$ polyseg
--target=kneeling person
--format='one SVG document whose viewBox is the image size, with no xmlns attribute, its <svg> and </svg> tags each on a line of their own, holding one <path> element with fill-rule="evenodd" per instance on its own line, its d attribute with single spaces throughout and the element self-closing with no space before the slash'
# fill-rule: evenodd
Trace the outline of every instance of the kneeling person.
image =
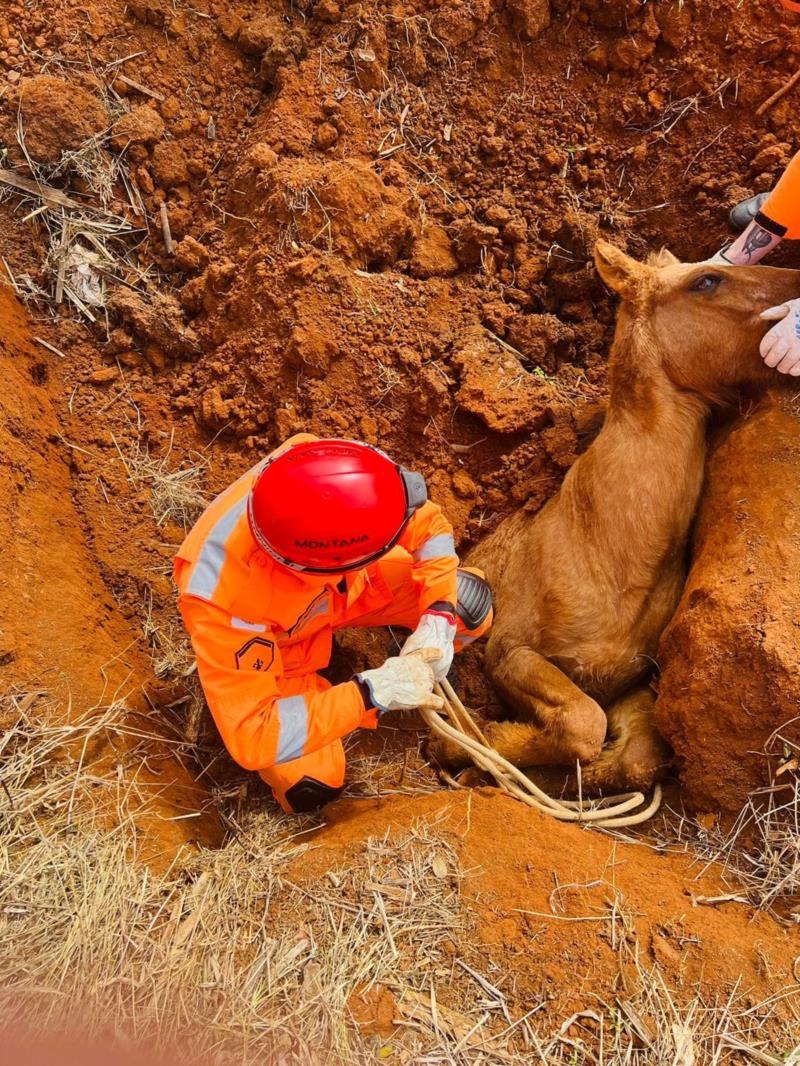
<svg viewBox="0 0 800 1066">
<path fill-rule="evenodd" d="M 337 797 L 344 785 L 345 757 L 341 739 L 357 728 L 376 728 L 378 716 L 388 711 L 440 704 L 432 686 L 448 672 L 454 651 L 486 632 L 492 621 L 491 593 L 481 573 L 459 568 L 451 526 L 438 506 L 428 501 L 423 477 L 403 469 L 376 448 L 354 441 L 324 440 L 305 434 L 293 437 L 214 500 L 187 536 L 174 562 L 180 610 L 196 654 L 199 675 L 210 710 L 229 753 L 243 768 L 258 771 L 286 811 L 313 810 Z M 412 630 L 399 655 L 334 687 L 318 674 L 330 662 L 333 632 L 338 628 L 392 625 Z"/>
</svg>

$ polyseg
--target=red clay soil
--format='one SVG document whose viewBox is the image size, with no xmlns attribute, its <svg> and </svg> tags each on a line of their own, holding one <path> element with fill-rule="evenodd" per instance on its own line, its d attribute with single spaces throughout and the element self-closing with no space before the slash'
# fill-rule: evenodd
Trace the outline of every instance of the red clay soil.
<svg viewBox="0 0 800 1066">
<path fill-rule="evenodd" d="M 612 1002 L 637 985 L 622 940 L 639 941 L 641 967 L 659 969 L 671 988 L 701 990 L 711 995 L 740 981 L 745 998 L 756 1004 L 772 989 L 791 984 L 795 934 L 739 902 L 706 903 L 709 898 L 732 895 L 731 888 L 712 873 L 699 877 L 700 867 L 686 856 L 659 854 L 645 846 L 623 843 L 592 831 L 582 831 L 547 818 L 488 788 L 477 791 L 375 800 L 341 801 L 329 809 L 328 826 L 315 839 L 316 846 L 290 866 L 286 876 L 317 898 L 329 884 L 325 873 L 358 861 L 369 838 L 402 837 L 417 818 L 436 825 L 456 851 L 465 875 L 459 890 L 468 915 L 468 932 L 449 949 L 485 974 L 497 974 L 511 991 L 510 1008 L 520 1015 L 542 1000 L 552 1018 L 543 1020 L 543 1029 L 602 1000 Z M 615 937 L 605 916 L 616 898 L 619 912 L 632 920 L 626 935 L 621 920 Z M 364 1004 L 357 1004 L 363 1018 L 369 1014 Z"/>
<path fill-rule="evenodd" d="M 11 562 L 0 585 L 2 683 L 76 694 L 84 707 L 121 689 L 135 694 L 153 678 L 142 622 L 147 603 L 162 630 L 176 623 L 169 561 L 184 532 L 176 523 L 155 526 L 147 489 L 130 483 L 120 456 L 142 447 L 174 467 L 206 461 L 208 493 L 215 493 L 295 430 L 361 437 L 425 473 L 433 499 L 446 506 L 463 549 L 520 506 L 535 510 L 556 491 L 563 473 L 598 428 L 614 308 L 589 262 L 598 232 L 640 254 L 664 244 L 689 261 L 713 252 L 727 234 L 725 212 L 742 194 L 769 189 L 796 147 L 797 90 L 757 118 L 755 108 L 784 83 L 800 62 L 798 27 L 774 0 L 660 1 L 616 0 L 472 0 L 468 2 L 310 3 L 144 0 L 43 0 L 35 6 L 7 3 L 0 14 L 0 144 L 9 152 L 3 165 L 25 168 L 17 128 L 43 162 L 106 124 L 109 150 L 125 159 L 146 209 L 138 216 L 120 186 L 115 207 L 141 228 L 135 254 L 150 280 L 128 273 L 110 295 L 108 320 L 89 326 L 62 306 L 51 319 L 46 303 L 30 309 L 32 333 L 58 348 L 64 358 L 33 342 L 5 289 L 0 311 L 4 371 L 2 533 Z M 510 801 L 481 793 L 472 800 L 472 826 L 462 842 L 480 950 L 512 964 L 524 987 L 585 1005 L 562 981 L 610 982 L 614 962 L 598 931 L 521 914 L 515 908 L 545 912 L 554 867 L 561 881 L 617 878 L 641 917 L 644 940 L 676 975 L 707 972 L 712 985 L 742 972 L 759 989 L 758 940 L 781 979 L 786 971 L 783 931 L 733 906 L 692 909 L 685 866 L 641 848 L 609 866 L 610 841 L 544 821 Z M 374 803 L 348 801 L 331 809 L 324 850 L 332 856 L 385 825 L 449 807 L 465 826 L 469 799 L 444 793 Z M 9 274 L 54 291 L 42 219 L 7 189 L 0 201 L 0 252 Z M 152 819 L 146 826 L 154 848 L 169 856 L 184 832 L 212 841 L 216 826 Z M 189 780 L 177 762 L 167 762 L 167 809 L 185 813 Z M 340 668 L 381 655 L 380 640 L 348 644 Z M 87 195 L 85 179 L 74 173 L 51 178 L 73 196 Z M 176 249 L 165 249 L 158 212 L 164 203 Z M 462 688 L 472 701 L 483 697 L 473 672 Z"/>
<path fill-rule="evenodd" d="M 71 464 L 72 447 L 66 444 L 48 391 L 49 373 L 32 338 L 23 312 L 6 287 L 0 287 L 0 368 L 5 386 L 0 393 L 0 446 L 3 458 L 0 474 L 4 504 L 0 512 L 0 538 L 4 546 L 3 580 L 0 584 L 0 616 L 3 620 L 0 653 L 3 693 L 40 693 L 39 699 L 25 702 L 28 714 L 49 713 L 54 704 L 69 723 L 79 721 L 96 708 L 124 699 L 131 710 L 130 727 L 150 733 L 162 733 L 174 746 L 175 736 L 142 714 L 148 708 L 140 686 L 152 670 L 139 633 L 122 618 L 96 566 L 86 528 L 74 500 Z M 207 802 L 206 792 L 171 753 L 170 744 L 150 743 L 148 760 L 127 757 L 125 738 L 117 738 L 116 743 L 91 751 L 91 772 L 130 784 L 134 777 L 144 805 L 135 804 L 143 857 L 156 858 L 192 839 L 211 845 L 221 840 L 221 832 L 214 816 L 194 816 Z M 1 730 L 15 725 L 20 713 L 11 701 L 0 714 Z M 190 821 L 174 820 L 177 814 L 191 815 Z"/>
<path fill-rule="evenodd" d="M 767 188 L 790 155 L 794 128 L 790 99 L 754 124 L 753 108 L 795 65 L 797 45 L 775 4 L 724 5 L 726 16 L 708 20 L 694 4 L 553 4 L 552 25 L 531 42 L 542 5 L 395 5 L 370 13 L 357 5 L 271 6 L 269 17 L 226 3 L 177 10 L 156 0 L 149 4 L 59 5 L 50 21 L 9 8 L 5 62 L 15 79 L 4 100 L 11 161 L 20 156 L 10 133 L 18 115 L 36 132 L 42 124 L 40 96 L 26 80 L 48 59 L 49 78 L 58 67 L 53 54 L 78 63 L 90 47 L 95 69 L 139 51 L 102 77 L 133 111 L 114 120 L 113 145 L 124 145 L 147 208 L 150 231 L 139 254 L 161 268 L 159 313 L 147 315 L 135 295 L 123 290 L 113 300 L 119 326 L 99 348 L 87 329 L 72 322 L 58 341 L 70 358 L 63 370 L 65 396 L 76 389 L 65 425 L 76 440 L 106 453 L 130 441 L 133 401 L 146 438 L 175 433 L 178 456 L 213 440 L 213 489 L 295 429 L 361 436 L 422 467 L 462 533 L 474 538 L 520 504 L 536 508 L 553 492 L 591 423 L 602 384 L 612 307 L 586 260 L 598 228 L 642 249 L 666 242 L 680 255 L 698 259 L 724 236 L 724 210 L 743 190 Z M 12 270 L 42 274 L 34 225 L 8 227 L 3 239 Z M 139 565 L 126 566 L 117 553 L 103 560 L 123 598 L 137 605 Z M 70 76 L 74 102 L 49 87 L 50 108 L 71 116 L 93 78 L 84 71 Z M 159 202 L 165 201 L 179 250 L 167 257 L 156 221 Z M 86 456 L 87 520 L 106 510 Z M 113 75 L 121 72 L 166 99 L 145 95 Z M 26 54 L 18 42 L 33 35 L 41 52 Z M 508 341 L 522 356 L 503 350 L 485 330 Z M 93 416 L 123 386 L 126 397 Z M 63 121 L 64 148 L 71 147 L 71 122 Z M 556 376 L 548 387 L 535 370 Z M 279 66 L 265 71 L 264 53 Z M 155 589 L 168 599 L 166 580 Z"/>
<path fill-rule="evenodd" d="M 770 783 L 770 773 L 786 756 L 783 740 L 800 747 L 800 651 L 797 638 L 800 616 L 797 576 L 800 569 L 800 419 L 788 409 L 768 405 L 725 433 L 708 461 L 706 488 L 698 516 L 692 553 L 693 561 L 680 606 L 663 637 L 659 655 L 662 666 L 656 715 L 659 729 L 676 750 L 686 802 L 696 809 L 737 815 L 750 794 Z"/>
</svg>

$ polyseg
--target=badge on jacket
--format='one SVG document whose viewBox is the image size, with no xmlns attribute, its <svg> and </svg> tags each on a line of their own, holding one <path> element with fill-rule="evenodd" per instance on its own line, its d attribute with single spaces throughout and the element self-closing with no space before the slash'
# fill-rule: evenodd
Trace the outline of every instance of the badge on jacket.
<svg viewBox="0 0 800 1066">
<path fill-rule="evenodd" d="M 236 668 L 260 671 L 268 671 L 274 660 L 274 642 L 259 637 L 248 640 L 235 654 Z"/>
</svg>

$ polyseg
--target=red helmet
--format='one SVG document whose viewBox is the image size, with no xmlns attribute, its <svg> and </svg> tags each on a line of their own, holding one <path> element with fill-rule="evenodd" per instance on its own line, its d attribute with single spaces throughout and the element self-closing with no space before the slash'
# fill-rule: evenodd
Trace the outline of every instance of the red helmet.
<svg viewBox="0 0 800 1066">
<path fill-rule="evenodd" d="M 428 499 L 423 477 L 396 465 L 383 451 L 363 443 L 338 439 L 300 443 L 269 459 L 255 479 L 248 498 L 248 516 L 251 532 L 261 548 L 282 564 L 293 569 L 317 574 L 338 573 L 362 567 L 386 553 L 397 541 L 415 510 Z"/>
</svg>

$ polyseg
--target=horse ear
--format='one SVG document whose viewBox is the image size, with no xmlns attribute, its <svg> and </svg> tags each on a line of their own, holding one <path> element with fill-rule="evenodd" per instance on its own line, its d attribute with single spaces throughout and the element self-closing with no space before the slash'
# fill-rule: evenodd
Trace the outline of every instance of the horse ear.
<svg viewBox="0 0 800 1066">
<path fill-rule="evenodd" d="M 615 246 L 604 240 L 598 240 L 595 245 L 594 253 L 595 265 L 603 281 L 613 290 L 624 298 L 631 298 L 639 287 L 644 269 L 642 265 Z"/>
<path fill-rule="evenodd" d="M 664 246 L 659 251 L 650 253 L 647 260 L 647 265 L 659 268 L 679 264 L 679 259 Z"/>
</svg>

